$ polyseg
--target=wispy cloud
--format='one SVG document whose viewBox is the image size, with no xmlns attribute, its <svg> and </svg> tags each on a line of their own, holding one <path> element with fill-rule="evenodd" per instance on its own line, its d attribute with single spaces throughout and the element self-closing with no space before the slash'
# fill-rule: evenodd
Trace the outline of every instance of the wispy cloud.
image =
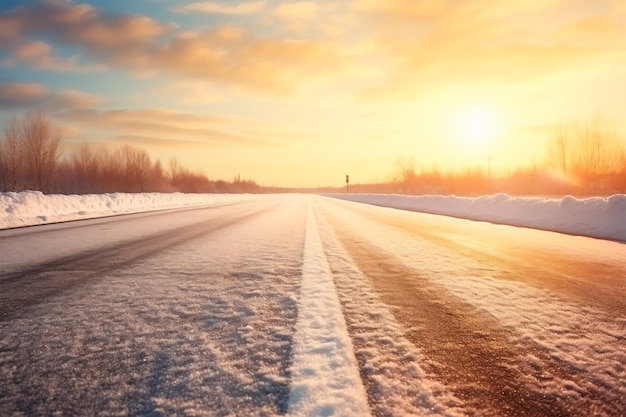
<svg viewBox="0 0 626 417">
<path fill-rule="evenodd" d="M 53 91 L 41 84 L 33 83 L 4 83 L 0 82 L 0 108 L 5 109 L 53 109 L 58 110 L 83 107 L 88 106 L 95 106 L 103 103 L 104 99 L 87 93 L 76 90 L 63 90 Z"/>
<path fill-rule="evenodd" d="M 616 50 L 626 47 L 626 31 L 618 16 L 614 16 L 600 5 L 583 7 L 580 3 L 572 0 L 517 2 L 510 0 L 504 1 L 493 7 L 482 1 L 470 0 L 458 0 L 453 7 L 448 2 L 438 1 L 415 2 L 400 0 L 355 0 L 351 5 L 376 31 L 368 40 L 373 56 L 378 55 L 387 75 L 366 90 L 368 94 L 378 98 L 391 95 L 407 97 L 428 95 L 447 86 L 454 88 L 470 84 L 486 88 L 498 85 L 514 86 L 511 82 L 533 82 L 565 72 L 570 72 L 593 65 L 605 65 L 609 62 L 626 64 L 626 59 L 617 57 Z"/>
<path fill-rule="evenodd" d="M 175 100 L 181 103 L 193 105 L 214 103 L 224 101 L 225 97 L 214 89 L 214 85 L 195 80 L 192 81 L 186 80 L 163 84 L 150 92 L 155 96 L 171 100 Z"/>
<path fill-rule="evenodd" d="M 101 110 L 89 108 L 77 108 L 54 113 L 54 117 L 73 126 L 80 127 L 81 131 L 91 129 L 96 129 L 106 133 L 109 138 L 144 138 L 146 143 L 150 143 L 147 138 L 158 138 L 159 143 L 179 144 L 183 143 L 207 146 L 241 145 L 252 146 L 275 146 L 280 142 L 269 135 L 254 134 L 259 131 L 258 125 L 245 120 L 202 114 L 193 114 L 166 109 L 127 109 Z M 144 141 L 133 141 L 138 144 Z"/>
<path fill-rule="evenodd" d="M 49 89 L 43 85 L 34 83 L 0 83 L 0 107 L 5 109 L 31 107 L 40 104 L 43 100 L 49 96 Z"/>
<path fill-rule="evenodd" d="M 164 69 L 170 72 L 210 81 L 226 82 L 232 85 L 238 85 L 256 90 L 278 93 L 287 93 L 297 89 L 300 85 L 316 79 L 322 78 L 339 70 L 342 64 L 342 58 L 339 50 L 333 44 L 312 40 L 268 39 L 260 39 L 242 31 L 239 37 L 232 37 L 230 32 L 218 28 L 204 33 L 184 34 L 175 37 L 168 44 L 163 46 L 153 58 Z"/>
<path fill-rule="evenodd" d="M 34 36 L 40 34 L 51 35 L 71 45 L 86 46 L 91 50 L 105 53 L 116 48 L 133 48 L 155 40 L 164 35 L 173 31 L 177 26 L 171 23 L 163 24 L 145 16 L 104 14 L 89 4 L 74 4 L 66 1 L 44 0 L 35 4 L 14 9 L 0 15 L 0 39 L 14 40 L 6 44 L 13 44 L 24 36 Z"/>
<path fill-rule="evenodd" d="M 306 1 L 300 1 L 302 2 L 284 3 L 277 6 L 274 11 L 274 15 L 286 20 L 309 20 L 317 17 L 320 7 L 316 2 Z"/>
<path fill-rule="evenodd" d="M 73 108 L 92 107 L 100 105 L 106 102 L 105 98 L 100 97 L 74 89 L 65 89 L 57 92 L 53 93 L 52 97 L 59 101 L 58 105 L 62 108 Z"/>
<path fill-rule="evenodd" d="M 66 58 L 62 58 L 54 55 L 51 44 L 41 41 L 35 41 L 20 44 L 15 46 L 10 57 L 4 60 L 2 64 L 7 67 L 13 67 L 19 64 L 25 64 L 35 69 L 44 71 L 67 72 L 91 72 L 104 70 L 104 66 L 100 65 L 79 64 L 77 56 Z"/>
<path fill-rule="evenodd" d="M 256 1 L 254 2 L 246 2 L 235 4 L 227 4 L 215 2 L 196 2 L 173 8 L 172 11 L 179 13 L 201 13 L 212 14 L 235 15 L 241 15 L 258 13 L 264 9 L 266 5 L 265 1 Z"/>
</svg>

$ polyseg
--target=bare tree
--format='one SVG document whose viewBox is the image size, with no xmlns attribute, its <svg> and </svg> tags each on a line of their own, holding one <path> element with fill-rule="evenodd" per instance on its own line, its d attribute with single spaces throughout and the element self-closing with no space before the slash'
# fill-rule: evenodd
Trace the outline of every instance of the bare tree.
<svg viewBox="0 0 626 417">
<path fill-rule="evenodd" d="M 409 158 L 399 157 L 397 161 L 397 168 L 396 181 L 401 183 L 403 193 L 408 194 L 414 192 L 417 184 L 418 177 L 415 171 L 415 161 L 413 158 Z"/>
<path fill-rule="evenodd" d="M 597 192 L 608 191 L 612 182 L 611 177 L 617 174 L 620 170 L 622 149 L 618 136 L 604 119 L 597 115 L 585 123 L 559 127 L 554 137 L 548 144 L 546 158 L 546 165 L 564 174 L 570 180 L 575 179 L 581 190 Z"/>
<path fill-rule="evenodd" d="M 72 157 L 72 164 L 76 181 L 76 192 L 80 193 L 101 192 L 102 190 L 100 184 L 101 165 L 100 160 L 92 150 L 91 146 L 84 143 Z"/>
<path fill-rule="evenodd" d="M 604 120 L 598 116 L 596 116 L 583 126 L 576 126 L 574 131 L 575 139 L 572 157 L 573 169 L 582 181 L 589 188 L 593 188 L 595 192 L 602 187 L 602 182 L 608 175 L 617 171 L 620 163 L 619 158 L 620 155 L 617 137 Z"/>
<path fill-rule="evenodd" d="M 161 192 L 169 190 L 168 181 L 167 176 L 160 160 L 157 159 L 153 164 L 148 177 L 148 182 L 147 186 L 146 191 L 151 192 Z"/>
<path fill-rule="evenodd" d="M 4 141 L 0 146 L 1 163 L 0 164 L 0 177 L 2 178 L 3 186 L 2 188 L 7 191 L 19 191 L 23 177 L 23 140 L 20 134 L 20 123 L 18 119 L 13 118 L 8 127 L 5 128 L 4 135 Z"/>
<path fill-rule="evenodd" d="M 146 190 L 146 183 L 152 167 L 152 163 L 148 153 L 142 149 L 138 149 L 130 145 L 123 145 L 116 153 L 120 160 L 122 165 L 124 182 L 122 185 L 123 191 L 130 192 L 142 192 Z"/>
<path fill-rule="evenodd" d="M 567 174 L 570 167 L 570 160 L 569 162 L 570 154 L 570 133 L 568 127 L 564 125 L 560 125 L 557 130 L 554 138 L 548 143 L 547 156 L 547 164 L 559 170 L 564 174 Z"/>
<path fill-rule="evenodd" d="M 189 192 L 213 192 L 216 184 L 203 174 L 190 172 L 175 159 L 170 161 L 167 171 L 158 160 L 153 163 L 147 151 L 125 144 L 112 153 L 103 146 L 95 150 L 89 145 L 85 144 L 66 159 L 61 159 L 60 150 L 61 134 L 42 113 L 30 113 L 21 118 L 14 118 L 4 131 L 4 140 L 0 140 L 0 191 L 22 191 L 26 189 L 40 190 L 45 193 L 52 191 L 67 193 L 134 192 L 170 192 L 175 190 Z M 251 186 L 257 185 L 250 181 Z"/>
<path fill-rule="evenodd" d="M 184 169 L 177 159 L 174 157 L 172 157 L 169 162 L 168 178 L 170 183 L 173 187 L 177 187 L 180 182 L 182 176 L 184 172 Z"/>
<path fill-rule="evenodd" d="M 54 129 L 48 119 L 40 112 L 36 113 L 30 113 L 26 115 L 22 122 L 22 134 L 25 142 L 25 146 L 27 153 L 25 158 L 27 163 L 28 170 L 28 181 L 27 186 L 46 193 L 52 191 L 55 181 L 60 155 L 59 147 L 61 139 L 61 135 L 59 129 Z"/>
</svg>

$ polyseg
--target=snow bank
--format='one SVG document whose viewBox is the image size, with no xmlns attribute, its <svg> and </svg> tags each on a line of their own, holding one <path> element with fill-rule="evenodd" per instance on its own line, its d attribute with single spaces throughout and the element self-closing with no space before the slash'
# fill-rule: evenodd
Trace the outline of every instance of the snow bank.
<svg viewBox="0 0 626 417">
<path fill-rule="evenodd" d="M 504 194 L 499 194 L 475 198 L 451 196 L 419 196 L 372 194 L 331 194 L 330 196 L 346 200 L 427 213 L 451 216 L 467 219 L 539 229 L 598 238 L 626 241 L 626 195 L 620 194 L 606 198 L 598 197 L 579 199 L 569 196 L 559 199 L 531 198 L 514 197 Z"/>
<path fill-rule="evenodd" d="M 569 196 L 559 199 L 513 197 L 505 194 L 499 194 L 475 198 L 448 196 L 418 196 L 375 194 L 330 194 L 331 197 L 388 207 L 463 218 L 607 239 L 626 241 L 626 195 L 616 195 L 606 198 L 598 197 L 579 199 Z M 266 195 L 236 194 L 213 194 L 149 193 L 135 194 L 119 193 L 95 195 L 45 195 L 39 192 L 27 191 L 18 193 L 0 193 L 0 229 L 145 211 L 243 201 L 266 197 Z"/>
<path fill-rule="evenodd" d="M 16 193 L 0 193 L 0 229 L 66 221 L 164 209 L 206 205 L 248 200 L 263 197 L 262 195 L 240 194 L 212 194 L 148 193 L 133 194 L 125 193 L 74 195 L 45 195 L 40 192 L 32 191 L 27 191 Z"/>
</svg>

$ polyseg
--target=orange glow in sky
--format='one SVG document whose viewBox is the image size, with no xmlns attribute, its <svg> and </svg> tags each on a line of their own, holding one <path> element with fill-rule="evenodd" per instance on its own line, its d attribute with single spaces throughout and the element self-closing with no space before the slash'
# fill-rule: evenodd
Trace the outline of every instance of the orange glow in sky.
<svg viewBox="0 0 626 417">
<path fill-rule="evenodd" d="M 33 109 L 44 109 L 63 130 L 68 151 L 84 142 L 115 145 L 128 143 L 145 149 L 165 163 L 173 156 L 186 166 L 216 179 L 250 178 L 265 186 L 341 186 L 347 172 L 354 184 L 389 180 L 399 157 L 415 159 L 416 168 L 460 169 L 484 164 L 489 155 L 494 172 L 508 172 L 519 166 L 542 161 L 546 141 L 560 124 L 578 122 L 598 113 L 614 124 L 619 135 L 625 133 L 623 99 L 626 93 L 626 0 L 488 1 L 484 0 L 210 1 L 86 1 L 44 0 L 28 2 L 8 0 L 0 4 L 0 129 L 12 118 Z"/>
</svg>

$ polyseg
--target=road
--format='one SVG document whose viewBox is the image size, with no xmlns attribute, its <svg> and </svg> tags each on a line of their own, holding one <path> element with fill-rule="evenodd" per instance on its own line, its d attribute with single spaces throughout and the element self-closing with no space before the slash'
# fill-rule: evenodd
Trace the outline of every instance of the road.
<svg viewBox="0 0 626 417">
<path fill-rule="evenodd" d="M 0 231 L 0 415 L 331 415 L 565 416 L 626 415 L 626 244 L 388 209 L 316 196 L 284 195 L 248 202 L 148 213 Z"/>
</svg>

